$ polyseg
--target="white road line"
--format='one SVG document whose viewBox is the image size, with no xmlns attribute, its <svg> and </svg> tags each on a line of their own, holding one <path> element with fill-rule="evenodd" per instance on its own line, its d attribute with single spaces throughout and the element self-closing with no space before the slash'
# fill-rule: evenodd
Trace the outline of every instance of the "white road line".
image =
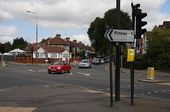
<svg viewBox="0 0 170 112">
<path fill-rule="evenodd" d="M 158 91 L 154 91 L 154 93 L 158 93 Z"/>
<path fill-rule="evenodd" d="M 151 92 L 147 92 L 147 94 L 151 94 Z"/>
<path fill-rule="evenodd" d="M 86 76 L 90 76 L 91 75 L 86 73 L 80 72 L 76 72 L 78 73 Z"/>
<path fill-rule="evenodd" d="M 0 89 L 0 92 L 7 91 L 8 90 L 18 88 L 16 87 L 12 87 L 10 88 Z"/>
<path fill-rule="evenodd" d="M 40 69 L 42 70 L 38 70 L 38 72 L 47 72 L 47 70 L 45 69 Z"/>
<path fill-rule="evenodd" d="M 29 72 L 36 72 L 34 71 L 31 69 L 27 70 Z"/>
<path fill-rule="evenodd" d="M 161 92 L 165 92 L 165 90 L 161 90 Z"/>
</svg>

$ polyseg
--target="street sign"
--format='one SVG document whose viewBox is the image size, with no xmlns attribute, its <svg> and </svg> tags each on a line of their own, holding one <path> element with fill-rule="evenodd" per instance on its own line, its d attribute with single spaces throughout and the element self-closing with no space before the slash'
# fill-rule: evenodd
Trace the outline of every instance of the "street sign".
<svg viewBox="0 0 170 112">
<path fill-rule="evenodd" d="M 134 31 L 132 30 L 123 30 L 111 29 L 107 29 L 105 35 L 103 35 L 109 39 L 109 41 L 114 42 L 134 42 Z"/>
</svg>

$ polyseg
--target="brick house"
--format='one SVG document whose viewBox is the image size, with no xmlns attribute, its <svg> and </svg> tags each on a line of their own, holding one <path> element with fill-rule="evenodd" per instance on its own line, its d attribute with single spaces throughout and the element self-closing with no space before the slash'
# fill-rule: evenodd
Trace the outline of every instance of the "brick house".
<svg viewBox="0 0 170 112">
<path fill-rule="evenodd" d="M 79 42 L 78 44 L 77 40 L 70 41 L 70 38 L 68 37 L 64 39 L 61 38 L 60 34 L 58 34 L 53 38 L 49 38 L 45 41 L 41 43 L 35 43 L 31 45 L 26 47 L 25 50 L 26 52 L 27 50 L 27 55 L 29 55 L 32 57 L 28 59 L 31 59 L 32 63 L 36 63 L 34 62 L 38 61 L 38 63 L 44 63 L 47 59 L 51 62 L 53 62 L 57 60 L 66 60 L 71 61 L 76 60 L 80 60 L 80 57 L 78 57 L 78 54 L 82 52 L 83 50 L 85 51 L 90 48 L 89 47 L 84 45 L 82 42 Z M 19 60 L 24 59 L 18 57 Z"/>
</svg>

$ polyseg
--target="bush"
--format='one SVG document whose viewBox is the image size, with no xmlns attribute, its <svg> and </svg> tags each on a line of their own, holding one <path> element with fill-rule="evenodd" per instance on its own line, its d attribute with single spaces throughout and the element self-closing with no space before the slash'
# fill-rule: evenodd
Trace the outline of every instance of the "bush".
<svg viewBox="0 0 170 112">
<path fill-rule="evenodd" d="M 144 55 L 140 54 L 135 57 L 135 62 L 134 63 L 135 69 L 141 69 L 139 70 L 146 69 L 147 69 L 148 66 L 152 66 L 148 63 L 149 61 L 147 59 L 146 55 Z"/>
</svg>

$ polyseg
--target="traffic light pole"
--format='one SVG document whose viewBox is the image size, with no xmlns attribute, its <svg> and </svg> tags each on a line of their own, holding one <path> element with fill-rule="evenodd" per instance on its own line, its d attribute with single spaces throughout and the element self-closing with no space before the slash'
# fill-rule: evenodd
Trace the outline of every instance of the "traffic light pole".
<svg viewBox="0 0 170 112">
<path fill-rule="evenodd" d="M 118 43 L 116 43 L 116 59 L 115 74 L 115 99 L 116 103 L 118 101 L 120 101 L 120 44 Z M 116 24 L 117 22 L 116 26 L 116 29 L 120 29 L 120 0 L 116 0 L 116 7 L 117 13 L 117 17 Z"/>
</svg>

